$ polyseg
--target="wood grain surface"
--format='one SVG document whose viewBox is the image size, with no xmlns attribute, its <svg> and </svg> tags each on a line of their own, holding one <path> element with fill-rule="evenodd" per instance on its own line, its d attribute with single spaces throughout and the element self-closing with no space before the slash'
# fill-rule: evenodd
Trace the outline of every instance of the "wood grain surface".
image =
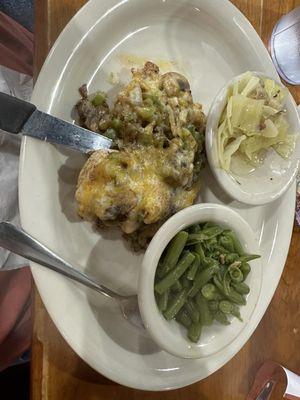
<svg viewBox="0 0 300 400">
<path fill-rule="evenodd" d="M 271 359 L 280 363 L 300 375 L 300 309 L 299 305 L 300 293 L 300 230 L 295 228 L 284 272 L 273 299 L 266 313 L 252 337 L 235 357 L 221 369 L 204 380 L 188 387 L 170 392 L 146 392 L 130 389 L 111 382 L 94 371 L 77 356 L 60 335 L 47 313 L 37 292 L 35 293 L 33 339 L 32 352 L 31 395 L 32 400 L 140 400 L 241 400 L 245 398 L 250 388 L 257 370 L 265 360 Z M 56 38 L 69 20 L 85 2 L 85 0 L 36 0 L 36 16 L 35 33 L 36 37 L 35 58 L 35 77 L 45 58 Z M 267 46 L 273 26 L 280 17 L 299 4 L 300 0 L 236 0 L 232 2 L 246 15 Z M 300 102 L 300 87 L 290 87 L 291 91 L 298 103 Z"/>
</svg>

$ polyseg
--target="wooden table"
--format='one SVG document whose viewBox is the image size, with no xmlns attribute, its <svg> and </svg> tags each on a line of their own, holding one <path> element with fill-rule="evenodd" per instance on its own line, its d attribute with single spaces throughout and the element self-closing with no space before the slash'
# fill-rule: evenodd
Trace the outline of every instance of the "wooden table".
<svg viewBox="0 0 300 400">
<path fill-rule="evenodd" d="M 63 339 L 50 319 L 37 293 L 35 293 L 32 356 L 31 395 L 32 400 L 92 400 L 97 399 L 110 400 L 115 399 L 130 400 L 151 399 L 176 400 L 240 400 L 245 399 L 258 368 L 265 360 L 272 359 L 282 364 L 300 375 L 300 230 L 295 228 L 288 257 L 282 278 L 271 303 L 264 317 L 252 337 L 235 357 L 221 369 L 203 381 L 182 389 L 170 392 L 144 392 L 130 389 L 111 382 L 94 371 L 77 356 Z M 84 4 L 86 0 L 36 0 L 36 16 L 35 35 L 36 39 L 35 58 L 35 75 L 36 77 L 47 54 L 56 38 L 62 29 L 79 8 Z M 235 5 L 246 15 L 266 44 L 275 23 L 280 16 L 300 4 L 300 0 L 234 0 Z M 291 90 L 297 102 L 300 103 L 300 89 L 294 86 Z"/>
</svg>

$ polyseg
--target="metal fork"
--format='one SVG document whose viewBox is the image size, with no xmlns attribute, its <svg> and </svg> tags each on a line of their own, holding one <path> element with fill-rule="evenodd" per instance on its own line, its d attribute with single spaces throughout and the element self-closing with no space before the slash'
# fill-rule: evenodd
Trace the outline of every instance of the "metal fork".
<svg viewBox="0 0 300 400">
<path fill-rule="evenodd" d="M 102 285 L 95 282 L 92 278 L 76 269 L 72 265 L 27 233 L 8 222 L 0 222 L 0 246 L 27 259 L 37 263 L 80 283 L 117 302 L 121 310 L 124 317 L 135 326 L 142 327 L 144 328 L 142 320 L 140 316 L 138 305 L 137 295 L 125 296 L 115 292 L 112 290 Z"/>
</svg>

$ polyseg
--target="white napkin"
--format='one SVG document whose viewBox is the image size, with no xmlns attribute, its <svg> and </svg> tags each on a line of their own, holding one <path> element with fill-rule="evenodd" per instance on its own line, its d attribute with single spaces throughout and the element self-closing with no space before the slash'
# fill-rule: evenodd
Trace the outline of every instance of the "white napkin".
<svg viewBox="0 0 300 400">
<path fill-rule="evenodd" d="M 18 189 L 18 178 L 19 156 L 21 138 L 17 135 L 10 135 L 0 130 L 0 221 L 9 221 L 19 226 Z M 6 93 L 13 95 L 24 100 L 30 100 L 33 85 L 32 78 L 26 75 L 17 72 L 0 65 L 0 91 Z M 4 249 L 0 248 L 0 269 L 13 269 L 22 267 L 28 265 L 28 261 Z"/>
</svg>

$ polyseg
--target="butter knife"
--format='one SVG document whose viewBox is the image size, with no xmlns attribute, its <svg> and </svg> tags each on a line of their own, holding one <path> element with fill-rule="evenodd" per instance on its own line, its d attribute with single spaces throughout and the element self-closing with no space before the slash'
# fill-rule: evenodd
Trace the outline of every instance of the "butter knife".
<svg viewBox="0 0 300 400">
<path fill-rule="evenodd" d="M 100 149 L 106 149 L 111 147 L 112 141 L 104 136 L 80 127 L 40 111 L 32 104 L 16 98 L 7 94 L 0 92 L 0 129 L 12 134 L 20 134 L 32 137 L 44 141 L 70 147 L 84 153 Z"/>
</svg>

